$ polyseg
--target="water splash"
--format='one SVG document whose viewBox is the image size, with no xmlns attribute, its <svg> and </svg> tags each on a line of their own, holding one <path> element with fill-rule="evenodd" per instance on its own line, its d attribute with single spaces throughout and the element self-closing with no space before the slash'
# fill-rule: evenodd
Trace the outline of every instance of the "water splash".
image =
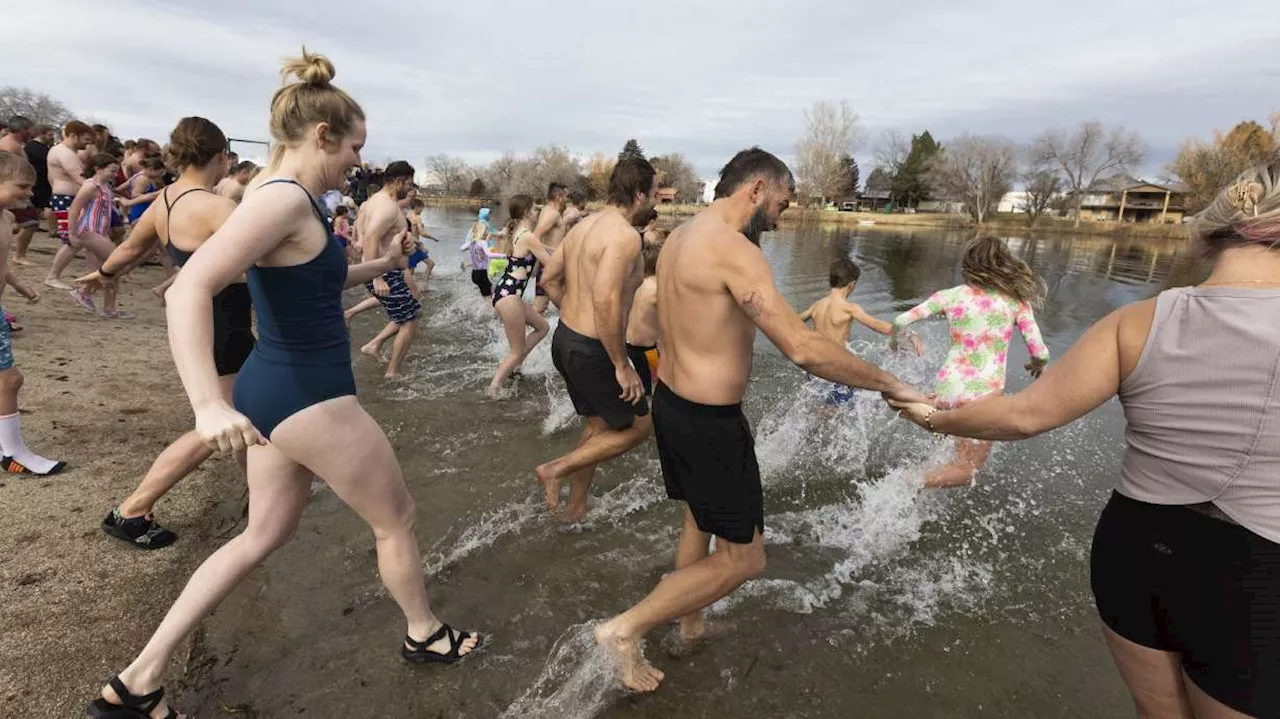
<svg viewBox="0 0 1280 719">
<path fill-rule="evenodd" d="M 542 671 L 532 685 L 500 715 L 505 719 L 590 719 L 624 693 L 624 689 L 616 677 L 615 665 L 607 653 L 595 643 L 593 632 L 594 624 L 587 623 L 572 626 L 557 640 Z"/>
</svg>

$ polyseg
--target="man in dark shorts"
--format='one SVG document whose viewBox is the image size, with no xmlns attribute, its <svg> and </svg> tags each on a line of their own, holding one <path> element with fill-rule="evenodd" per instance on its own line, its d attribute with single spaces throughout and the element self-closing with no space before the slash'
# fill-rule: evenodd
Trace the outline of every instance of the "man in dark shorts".
<svg viewBox="0 0 1280 719">
<path fill-rule="evenodd" d="M 37 209 L 40 218 L 44 220 L 51 235 L 56 229 L 52 212 L 49 208 L 52 191 L 49 179 L 47 160 L 49 150 L 55 141 L 53 128 L 47 125 L 39 125 L 34 128 L 34 137 L 24 148 L 28 160 L 35 169 L 37 177 L 31 200 L 32 207 Z M 34 233 L 19 233 L 16 244 L 14 263 L 21 265 L 33 264 L 26 256 Z"/>
<path fill-rule="evenodd" d="M 568 454 L 535 468 L 550 511 L 558 510 L 561 481 L 570 478 L 571 490 L 566 520 L 577 523 L 585 516 L 591 481 L 596 465 L 627 452 L 647 439 L 652 427 L 640 377 L 628 358 L 624 339 L 633 296 L 643 277 L 640 234 L 634 228 L 635 221 L 653 208 L 657 177 L 653 167 L 643 159 L 621 160 L 612 173 L 609 186 L 609 207 L 588 217 L 570 232 L 552 255 L 543 276 L 543 284 L 560 311 L 560 321 L 553 337 L 551 353 L 554 365 L 564 379 L 577 414 L 588 419 L 576 448 Z"/>
<path fill-rule="evenodd" d="M 596 627 L 596 640 L 615 659 L 622 682 L 636 692 L 656 689 L 664 674 L 645 661 L 639 644 L 647 631 L 679 617 L 681 640 L 693 643 L 710 637 L 715 631 L 704 623 L 699 611 L 763 571 L 765 565 L 763 495 L 751 430 L 740 406 L 750 378 L 757 326 L 792 361 L 815 375 L 847 385 L 877 391 L 890 398 L 911 397 L 923 402 L 926 398 L 891 375 L 855 357 L 843 347 L 806 327 L 776 288 L 768 261 L 758 245 L 761 233 L 775 228 L 794 191 L 794 181 L 785 163 L 757 147 L 737 154 L 722 171 L 714 203 L 672 234 L 665 243 L 657 265 L 659 330 L 662 353 L 653 403 L 655 433 L 668 496 L 687 504 L 675 569 L 638 605 Z M 718 538 L 715 553 L 709 553 L 712 535 Z"/>
<path fill-rule="evenodd" d="M 545 205 L 541 211 L 534 232 L 549 252 L 554 252 L 566 235 L 566 225 L 563 216 L 567 200 L 567 188 L 561 183 L 553 182 L 548 185 Z M 550 299 L 543 284 L 544 267 L 539 265 L 535 272 L 535 298 L 533 308 L 540 314 L 546 314 Z"/>
</svg>

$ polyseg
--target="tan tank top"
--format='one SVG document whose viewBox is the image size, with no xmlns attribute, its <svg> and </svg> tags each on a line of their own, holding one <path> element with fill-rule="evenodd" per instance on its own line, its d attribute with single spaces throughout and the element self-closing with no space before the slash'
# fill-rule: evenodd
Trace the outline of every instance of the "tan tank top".
<svg viewBox="0 0 1280 719">
<path fill-rule="evenodd" d="M 1161 293 L 1146 344 L 1133 373 L 1121 383 L 1119 395 L 1127 419 L 1126 442 L 1119 492 L 1136 500 L 1163 505 L 1182 505 L 1210 502 L 1237 523 L 1274 542 L 1280 542 L 1280 395 L 1276 384 L 1280 367 L 1280 290 L 1214 287 L 1174 289 Z"/>
</svg>

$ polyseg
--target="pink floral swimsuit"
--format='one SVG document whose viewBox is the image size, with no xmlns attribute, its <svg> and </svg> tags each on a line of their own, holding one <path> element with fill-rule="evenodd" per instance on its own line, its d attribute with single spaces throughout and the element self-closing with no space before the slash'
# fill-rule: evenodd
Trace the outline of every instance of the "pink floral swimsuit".
<svg viewBox="0 0 1280 719">
<path fill-rule="evenodd" d="M 1016 302 L 995 291 L 963 285 L 937 292 L 925 302 L 898 317 L 894 322 L 894 337 L 900 337 L 908 326 L 917 321 L 944 313 L 949 322 L 952 345 L 946 361 L 937 373 L 935 389 L 939 406 L 956 407 L 989 394 L 1002 392 L 1005 386 L 1008 349 L 1012 341 L 1015 323 L 1022 335 L 1032 358 L 1048 363 L 1049 355 L 1029 304 Z"/>
</svg>

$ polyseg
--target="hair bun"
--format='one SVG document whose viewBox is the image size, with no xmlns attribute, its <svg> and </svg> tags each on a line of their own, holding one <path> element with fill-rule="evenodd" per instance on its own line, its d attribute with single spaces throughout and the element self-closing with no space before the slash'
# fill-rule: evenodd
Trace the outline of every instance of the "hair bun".
<svg viewBox="0 0 1280 719">
<path fill-rule="evenodd" d="M 336 73 L 334 66 L 330 60 L 323 55 L 308 53 L 304 45 L 301 57 L 286 60 L 282 69 L 282 78 L 286 83 L 292 78 L 305 85 L 313 87 L 329 87 Z"/>
</svg>

